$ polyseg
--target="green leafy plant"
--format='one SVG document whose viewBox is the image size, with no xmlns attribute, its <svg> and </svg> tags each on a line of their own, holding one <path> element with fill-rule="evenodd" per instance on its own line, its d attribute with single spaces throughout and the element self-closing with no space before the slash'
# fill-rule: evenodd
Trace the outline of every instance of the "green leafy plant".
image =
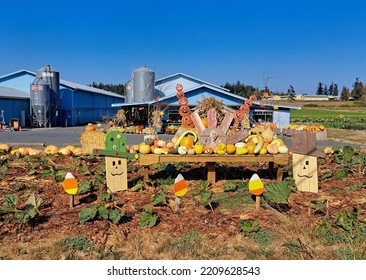
<svg viewBox="0 0 366 280">
<path fill-rule="evenodd" d="M 236 191 L 241 192 L 245 192 L 243 191 L 248 190 L 248 186 L 242 181 L 227 181 L 224 186 L 224 192 Z"/>
<path fill-rule="evenodd" d="M 212 184 L 210 182 L 206 181 L 207 182 L 202 182 L 198 185 L 196 185 L 192 191 L 192 194 L 199 198 L 199 202 L 204 206 L 209 206 L 213 212 L 212 201 L 213 192 L 209 190 L 209 186 Z"/>
<path fill-rule="evenodd" d="M 110 220 L 112 223 L 117 224 L 120 222 L 125 215 L 125 210 L 116 205 L 115 200 L 114 202 L 114 197 L 105 190 L 104 189 L 99 196 L 100 205 L 94 205 L 87 207 L 80 211 L 78 215 L 80 224 L 83 224 L 88 221 L 91 221 L 95 219 L 106 220 Z"/>
<path fill-rule="evenodd" d="M 29 196 L 23 207 L 19 206 L 21 197 L 17 196 L 18 195 L 10 194 L 4 195 L 3 199 L 3 203 L 0 208 L 0 217 L 2 216 L 9 220 L 15 219 L 19 221 L 18 222 L 22 224 L 26 224 L 33 220 L 40 213 L 39 209 L 44 205 L 43 199 L 33 193 L 29 195 Z"/>
<path fill-rule="evenodd" d="M 152 206 L 146 206 L 145 211 L 140 214 L 140 219 L 139 226 L 142 227 L 152 227 L 156 225 L 158 221 L 158 217 L 157 214 L 153 213 L 152 208 Z"/>
<path fill-rule="evenodd" d="M 269 232 L 264 228 L 259 225 L 258 221 L 254 221 L 249 219 L 244 219 L 246 220 L 242 220 L 238 223 L 239 229 L 243 235 L 248 237 L 252 239 L 261 246 L 263 247 L 267 247 L 271 242 L 271 236 Z"/>
<path fill-rule="evenodd" d="M 288 199 L 292 191 L 296 190 L 296 185 L 294 179 L 290 177 L 286 177 L 282 182 L 274 182 L 266 183 L 265 186 L 266 191 L 264 192 L 263 196 L 265 200 L 269 205 L 274 206 L 277 208 L 280 208 L 284 206 L 288 205 Z"/>
<path fill-rule="evenodd" d="M 166 205 L 167 201 L 166 195 L 163 193 L 159 193 L 155 195 L 152 199 L 152 205 L 157 206 Z"/>
</svg>

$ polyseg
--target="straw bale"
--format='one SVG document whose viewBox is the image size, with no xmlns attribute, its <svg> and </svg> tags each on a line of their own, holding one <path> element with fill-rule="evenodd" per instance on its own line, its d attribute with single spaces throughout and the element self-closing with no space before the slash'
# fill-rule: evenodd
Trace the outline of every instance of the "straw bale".
<svg viewBox="0 0 366 280">
<path fill-rule="evenodd" d="M 98 130 L 96 131 L 84 131 L 81 136 L 81 142 L 84 153 L 88 154 L 92 154 L 94 149 L 105 149 L 105 140 L 106 134 L 104 131 Z"/>
</svg>

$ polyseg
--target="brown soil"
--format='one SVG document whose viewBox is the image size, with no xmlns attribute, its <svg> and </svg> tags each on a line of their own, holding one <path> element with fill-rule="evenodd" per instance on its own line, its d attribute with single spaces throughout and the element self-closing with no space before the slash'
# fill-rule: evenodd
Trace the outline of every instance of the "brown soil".
<svg viewBox="0 0 366 280">
<path fill-rule="evenodd" d="M 153 212 L 158 215 L 158 224 L 150 228 L 139 227 L 140 215 L 151 202 L 152 197 L 161 190 L 160 180 L 166 179 L 168 173 L 154 169 L 150 173 L 151 184 L 138 193 L 131 190 L 115 193 L 117 206 L 125 208 L 126 216 L 122 222 L 116 225 L 106 220 L 95 220 L 80 224 L 78 214 L 83 208 L 100 203 L 98 197 L 103 188 L 98 188 L 91 192 L 75 196 L 74 208 L 69 207 L 70 198 L 63 189 L 61 183 L 55 181 L 55 177 L 42 175 L 45 166 L 51 166 L 55 170 L 71 170 L 79 183 L 93 179 L 97 174 L 103 174 L 104 162 L 102 158 L 91 162 L 82 157 L 50 156 L 41 156 L 36 160 L 15 157 L 8 155 L 7 163 L 9 168 L 0 178 L 0 197 L 10 193 L 20 196 L 35 192 L 44 202 L 37 219 L 25 225 L 20 224 L 16 219 L 10 220 L 0 218 L 0 259 L 98 259 L 105 258 L 134 259 L 289 259 L 298 257 L 284 253 L 284 244 L 289 240 L 301 240 L 301 244 L 307 244 L 299 251 L 305 259 L 329 259 L 336 258 L 332 252 L 335 248 L 327 248 L 315 239 L 311 230 L 325 218 L 333 221 L 341 209 L 351 211 L 355 208 L 360 208 L 360 219 L 366 219 L 366 194 L 364 170 L 357 170 L 349 175 L 348 179 L 338 180 L 333 178 L 321 179 L 326 172 L 340 170 L 344 167 L 331 161 L 331 158 L 319 159 L 318 171 L 319 179 L 319 194 L 294 192 L 290 195 L 288 207 L 284 209 L 274 208 L 263 203 L 261 210 L 255 211 L 255 202 L 247 191 L 243 193 L 231 192 L 228 199 L 242 195 L 250 201 L 234 208 L 221 208 L 218 204 L 212 209 L 203 206 L 191 192 L 194 187 L 205 182 L 206 167 L 201 164 L 185 164 L 180 171 L 188 182 L 189 192 L 182 199 L 179 211 L 174 209 L 174 197 L 171 188 L 167 185 L 169 197 L 166 206 L 153 206 Z M 264 183 L 275 181 L 267 172 L 267 164 L 243 164 L 233 165 L 220 165 L 217 173 L 218 181 L 209 188 L 218 194 L 223 194 L 223 189 L 227 181 L 242 180 L 246 183 L 254 172 L 260 173 Z M 260 241 L 246 237 L 239 231 L 238 222 L 244 219 L 258 221 L 260 225 L 274 235 L 271 245 L 263 247 Z M 82 236 L 86 236 L 95 242 L 95 246 L 104 252 L 71 252 L 66 250 L 62 240 L 68 237 Z M 141 182 L 143 175 L 137 162 L 131 162 L 128 177 L 130 188 Z M 322 212 L 316 209 L 314 201 L 324 203 L 326 209 Z M 188 248 L 177 245 L 184 242 L 183 237 L 190 237 Z M 35 170 L 30 167 L 41 161 Z M 193 241 L 199 237 L 203 239 L 196 243 Z M 87 165 L 88 171 L 82 170 Z M 361 188 L 351 188 L 356 185 Z"/>
</svg>

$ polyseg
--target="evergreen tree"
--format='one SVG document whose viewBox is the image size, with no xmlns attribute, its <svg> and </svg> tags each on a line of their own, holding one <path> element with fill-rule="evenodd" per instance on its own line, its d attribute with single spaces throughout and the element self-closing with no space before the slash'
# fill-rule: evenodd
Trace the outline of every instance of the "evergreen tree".
<svg viewBox="0 0 366 280">
<path fill-rule="evenodd" d="M 331 95 L 335 96 L 338 96 L 339 93 L 338 86 L 337 84 L 334 84 L 333 89 L 333 94 Z"/>
<path fill-rule="evenodd" d="M 353 88 L 351 92 L 351 96 L 356 100 L 360 100 L 363 95 L 366 94 L 366 91 L 365 86 L 360 80 L 359 82 L 359 78 L 356 78 L 356 80 L 354 84 L 353 83 Z"/>
<path fill-rule="evenodd" d="M 319 82 L 316 93 L 316 95 L 323 95 L 324 94 L 323 85 L 321 82 Z"/>
<path fill-rule="evenodd" d="M 324 94 L 325 95 L 329 95 L 328 88 L 327 90 L 327 85 L 324 85 L 323 95 Z"/>
<path fill-rule="evenodd" d="M 288 97 L 290 101 L 294 101 L 295 99 L 295 91 L 293 86 L 291 85 L 290 85 L 287 91 Z"/>
<path fill-rule="evenodd" d="M 350 92 L 348 88 L 344 86 L 343 87 L 341 93 L 340 99 L 343 101 L 348 101 L 350 97 Z"/>
</svg>

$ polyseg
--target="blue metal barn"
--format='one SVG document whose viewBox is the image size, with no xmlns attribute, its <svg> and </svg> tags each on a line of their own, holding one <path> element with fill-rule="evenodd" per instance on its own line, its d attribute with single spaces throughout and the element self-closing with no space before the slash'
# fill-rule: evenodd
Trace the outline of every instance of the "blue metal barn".
<svg viewBox="0 0 366 280">
<path fill-rule="evenodd" d="M 60 87 L 59 91 L 61 103 L 58 109 L 57 121 L 56 126 L 72 126 L 83 125 L 89 122 L 99 121 L 106 117 L 114 116 L 117 112 L 119 108 L 111 107 L 113 103 L 124 102 L 124 96 L 111 92 L 72 82 L 60 79 Z M 19 119 L 20 125 L 24 127 L 32 125 L 30 117 L 31 112 L 30 103 L 30 86 L 36 77 L 36 73 L 26 70 L 21 70 L 0 77 L 0 122 L 2 121 L 1 116 L 2 111 L 5 124 L 9 124 L 11 119 Z"/>
</svg>

